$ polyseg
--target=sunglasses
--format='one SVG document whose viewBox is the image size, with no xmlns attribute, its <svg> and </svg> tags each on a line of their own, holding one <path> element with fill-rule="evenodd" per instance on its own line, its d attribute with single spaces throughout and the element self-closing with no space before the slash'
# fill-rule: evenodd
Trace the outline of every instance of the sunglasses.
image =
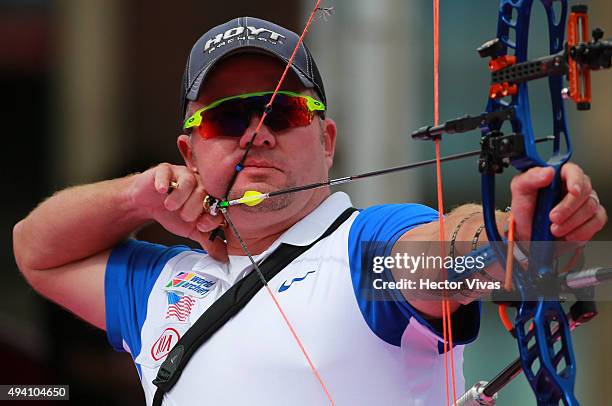
<svg viewBox="0 0 612 406">
<path fill-rule="evenodd" d="M 205 139 L 209 139 L 221 136 L 230 137 L 241 137 L 249 126 L 254 113 L 261 116 L 266 110 L 274 91 L 248 93 L 219 99 L 198 110 L 184 122 L 183 130 L 193 130 Z M 324 117 L 325 105 L 321 102 L 309 96 L 287 91 L 278 91 L 264 120 L 264 124 L 273 131 L 277 132 L 291 128 L 309 125 L 317 112 Z"/>
</svg>

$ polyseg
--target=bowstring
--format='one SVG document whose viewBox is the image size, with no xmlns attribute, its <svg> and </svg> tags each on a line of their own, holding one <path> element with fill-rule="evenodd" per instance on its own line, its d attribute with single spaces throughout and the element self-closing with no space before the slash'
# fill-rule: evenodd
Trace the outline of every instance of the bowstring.
<svg viewBox="0 0 612 406">
<path fill-rule="evenodd" d="M 317 2 L 309 17 L 304 29 L 301 34 L 296 45 L 293 50 L 292 54 L 286 65 L 284 70 L 273 92 L 269 102 L 267 104 L 257 125 L 255 130 L 248 143 L 240 161 L 236 166 L 233 176 L 227 188 L 225 199 L 229 200 L 229 193 L 238 174 L 241 171 L 247 156 L 253 144 L 255 139 L 264 123 L 264 121 L 271 110 L 274 101 L 296 56 L 298 50 L 318 10 L 325 13 L 327 9 L 319 7 L 321 0 L 317 0 Z"/>
<path fill-rule="evenodd" d="M 333 400 L 321 376 L 316 368 L 292 324 L 287 316 L 280 303 L 270 288 L 264 275 L 252 256 L 245 243 L 241 237 L 237 229 L 229 216 L 227 208 L 221 208 L 220 210 L 233 233 L 234 233 L 240 244 L 242 249 L 249 259 L 254 269 L 261 280 L 290 331 L 310 367 L 313 374 L 321 386 L 331 404 L 334 405 Z"/>
<path fill-rule="evenodd" d="M 457 397 L 456 391 L 453 344 L 452 321 L 452 316 L 447 292 L 445 291 L 442 303 L 442 317 L 444 349 L 445 379 L 446 404 L 448 405 L 450 400 L 449 375 L 449 357 L 450 359 L 450 374 L 452 387 L 453 403 L 455 406 Z M 437 126 L 439 122 L 439 29 L 440 25 L 439 16 L 439 0 L 433 0 L 433 36 L 434 58 L 433 68 L 434 90 L 434 126 Z M 445 255 L 445 238 L 444 217 L 443 188 L 441 172 L 441 160 L 440 145 L 441 137 L 437 137 L 435 141 L 436 171 L 437 201 L 438 206 L 439 224 L 440 256 L 442 259 Z M 443 278 L 446 278 L 446 273 L 443 269 Z"/>
<path fill-rule="evenodd" d="M 292 335 L 305 358 L 315 378 L 320 385 L 331 405 L 335 404 L 326 385 L 293 326 L 279 302 L 269 286 L 265 277 L 247 247 L 238 230 L 235 226 L 226 208 L 221 208 L 221 212 L 239 243 L 244 253 L 248 258 L 255 271 L 258 275 Z M 320 9 L 320 0 L 317 1 L 301 34 L 290 58 L 264 111 L 252 136 L 247 144 L 245 151 L 236 167 L 225 194 L 225 199 L 228 200 L 229 194 L 238 174 L 242 169 L 243 165 L 257 135 L 262 126 L 267 115 L 271 109 L 274 100 L 285 79 L 288 71 L 293 63 L 296 54 L 316 14 Z"/>
</svg>

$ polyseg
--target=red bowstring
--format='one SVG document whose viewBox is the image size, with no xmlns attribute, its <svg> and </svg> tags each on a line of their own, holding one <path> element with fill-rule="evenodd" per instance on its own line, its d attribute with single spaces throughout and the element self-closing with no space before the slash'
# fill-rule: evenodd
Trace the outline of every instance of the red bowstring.
<svg viewBox="0 0 612 406">
<path fill-rule="evenodd" d="M 453 406 L 456 402 L 457 397 L 456 392 L 452 328 L 452 319 L 450 303 L 445 292 L 442 307 L 445 375 L 446 404 L 449 404 L 449 357 L 450 359 L 451 380 L 453 395 Z M 434 55 L 434 125 L 438 125 L 439 119 L 439 0 L 433 0 L 433 23 L 434 31 L 433 35 Z M 444 210 L 442 186 L 441 167 L 440 138 L 436 138 L 435 143 L 436 167 L 437 191 L 440 235 L 440 256 L 444 258 L 445 252 Z"/>
<path fill-rule="evenodd" d="M 280 79 L 275 89 L 267 106 L 268 108 L 271 107 L 276 96 L 281 87 L 287 73 L 293 62 L 299 48 L 302 43 L 305 36 L 309 28 L 316 13 L 319 9 L 320 1 L 322 0 L 317 0 L 316 4 L 310 16 L 304 29 L 301 34 L 299 39 L 286 66 Z M 255 132 L 256 135 L 261 128 L 266 117 L 268 113 L 268 109 L 266 109 L 263 113 L 257 126 Z"/>
<path fill-rule="evenodd" d="M 266 288 L 268 292 L 288 327 L 289 327 L 291 333 L 308 363 L 314 376 L 321 386 L 323 390 L 331 405 L 334 405 L 334 402 L 322 378 L 311 359 L 298 335 L 280 304 L 270 288 L 266 283 Z"/>
<path fill-rule="evenodd" d="M 512 277 L 513 269 L 514 251 L 515 241 L 514 237 L 515 227 L 515 222 L 514 217 L 511 211 L 508 218 L 508 239 L 505 276 L 504 289 L 509 292 L 512 291 Z"/>
<path fill-rule="evenodd" d="M 306 349 L 289 319 L 271 289 L 266 284 L 266 288 L 286 324 L 309 365 L 312 372 L 316 380 L 318 381 L 331 405 L 335 404 L 322 378 L 307 352 Z M 278 83 L 272 95 L 268 106 L 271 106 L 276 96 L 284 81 L 288 71 L 293 63 L 296 54 L 312 22 L 315 15 L 319 8 L 320 0 L 318 0 L 297 43 Z M 267 115 L 267 110 L 262 114 L 251 141 L 252 142 L 256 135 L 260 130 Z"/>
</svg>

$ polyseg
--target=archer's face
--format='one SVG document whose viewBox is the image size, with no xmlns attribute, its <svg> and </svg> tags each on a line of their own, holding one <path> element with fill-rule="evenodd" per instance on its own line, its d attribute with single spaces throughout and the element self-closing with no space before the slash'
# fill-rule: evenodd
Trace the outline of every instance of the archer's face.
<svg viewBox="0 0 612 406">
<path fill-rule="evenodd" d="M 237 176 L 230 193 L 232 199 L 242 196 L 245 191 L 252 190 L 264 193 L 289 187 L 326 180 L 332 163 L 335 143 L 335 124 L 329 119 L 323 120 L 317 115 L 310 125 L 290 128 L 276 132 L 263 125 L 257 135 L 244 163 L 244 168 Z M 218 64 L 208 76 L 201 90 L 199 99 L 189 107 L 190 113 L 221 98 L 247 93 L 274 90 L 285 66 L 275 58 L 256 54 L 246 54 L 230 57 Z M 194 132 L 191 137 L 191 146 L 195 159 L 194 163 L 209 194 L 218 197 L 224 197 L 227 188 L 259 121 L 260 116 L 253 114 L 250 125 L 241 137 L 219 137 L 204 139 Z M 281 209 L 293 204 L 296 199 L 307 199 L 317 194 L 304 192 L 299 196 L 291 195 L 269 200 L 256 207 L 242 209 L 260 212 Z M 318 99 L 315 93 L 306 90 L 290 70 L 281 89 L 310 95 Z"/>
</svg>

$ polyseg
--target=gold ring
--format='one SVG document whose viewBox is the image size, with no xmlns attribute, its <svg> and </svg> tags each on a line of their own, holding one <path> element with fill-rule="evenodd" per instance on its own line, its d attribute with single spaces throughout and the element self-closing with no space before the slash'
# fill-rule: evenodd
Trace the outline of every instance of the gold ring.
<svg viewBox="0 0 612 406">
<path fill-rule="evenodd" d="M 179 184 L 178 181 L 171 181 L 169 186 L 171 190 L 172 189 L 177 189 L 179 188 Z"/>
<path fill-rule="evenodd" d="M 212 198 L 208 195 L 207 194 L 203 201 L 203 207 L 206 212 L 209 212 L 212 203 L 211 199 Z"/>
</svg>

